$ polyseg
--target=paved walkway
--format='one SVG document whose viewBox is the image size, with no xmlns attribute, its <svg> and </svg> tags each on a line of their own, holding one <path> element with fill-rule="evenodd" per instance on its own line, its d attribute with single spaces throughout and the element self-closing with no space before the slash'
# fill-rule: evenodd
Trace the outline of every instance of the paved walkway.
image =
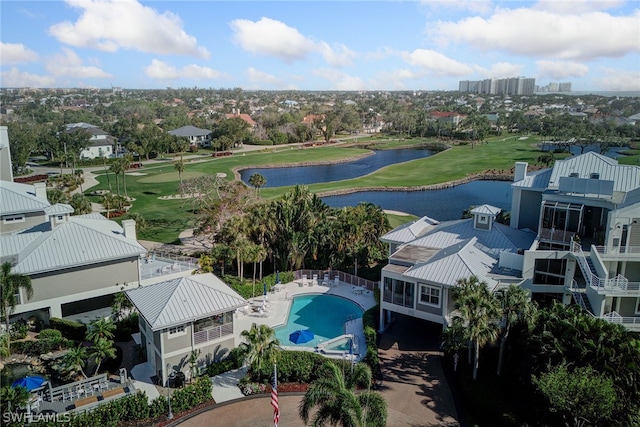
<svg viewBox="0 0 640 427">
<path fill-rule="evenodd" d="M 440 326 L 405 318 L 397 320 L 382 336 L 379 347 L 383 380 L 379 389 L 388 405 L 387 427 L 426 427 L 459 426 L 458 418 L 452 394 L 442 370 L 440 354 L 436 350 L 439 336 Z M 273 425 L 273 409 L 268 395 L 261 396 L 231 400 L 215 406 L 210 410 L 183 421 L 177 420 L 175 425 L 183 427 L 201 427 L 219 425 L 221 419 L 226 427 L 265 427 Z M 281 409 L 280 425 L 290 427 L 301 427 L 305 425 L 297 414 L 302 395 L 280 395 L 279 401 Z M 222 381 L 213 388 L 230 385 Z"/>
</svg>

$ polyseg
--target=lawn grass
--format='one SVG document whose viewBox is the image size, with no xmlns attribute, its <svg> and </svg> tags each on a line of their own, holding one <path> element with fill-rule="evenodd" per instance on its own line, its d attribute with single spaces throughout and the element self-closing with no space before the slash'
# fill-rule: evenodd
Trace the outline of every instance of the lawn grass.
<svg viewBox="0 0 640 427">
<path fill-rule="evenodd" d="M 493 138 L 486 144 L 458 145 L 429 157 L 389 166 L 362 177 L 341 181 L 312 184 L 308 186 L 311 191 L 317 193 L 354 188 L 381 187 L 407 187 L 441 183 L 491 169 L 510 170 L 516 161 L 524 161 L 533 164 L 540 152 L 536 146 L 537 137 L 521 139 L 517 136 L 508 136 L 504 138 Z M 130 171 L 141 175 L 127 175 L 127 193 L 135 199 L 129 212 L 142 214 L 148 224 L 148 228 L 139 230 L 139 239 L 170 243 L 177 242 L 179 233 L 185 229 L 193 227 L 195 218 L 189 200 L 159 200 L 160 196 L 169 196 L 177 193 L 179 178 L 171 158 L 148 164 L 138 170 Z M 330 145 L 313 148 L 283 147 L 267 147 L 263 150 L 226 157 L 215 158 L 204 156 L 189 160 L 182 175 L 184 179 L 204 175 L 224 173 L 229 180 L 234 179 L 234 169 L 246 167 L 263 167 L 268 165 L 303 164 L 322 162 L 335 162 L 365 155 L 369 151 L 362 147 L 343 147 Z M 261 196 L 266 199 L 275 199 L 294 187 L 261 188 Z M 385 142 L 391 146 L 437 142 L 432 139 L 399 140 Z M 100 186 L 94 187 L 89 191 L 109 189 L 103 171 L 96 171 Z M 391 216 L 392 225 L 396 226 L 415 218 Z M 109 173 L 112 189 L 116 191 L 114 175 Z"/>
</svg>

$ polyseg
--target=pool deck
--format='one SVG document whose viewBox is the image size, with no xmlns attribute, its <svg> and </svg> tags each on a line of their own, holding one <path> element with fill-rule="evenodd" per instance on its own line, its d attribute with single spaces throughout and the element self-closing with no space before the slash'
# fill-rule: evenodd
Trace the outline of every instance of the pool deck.
<svg viewBox="0 0 640 427">
<path fill-rule="evenodd" d="M 311 280 L 307 280 L 307 284 L 301 286 L 301 280 L 279 285 L 281 290 L 269 292 L 266 297 L 262 296 L 250 300 L 252 306 L 262 307 L 263 301 L 267 304 L 263 313 L 253 311 L 252 307 L 247 307 L 237 312 L 235 331 L 249 330 L 252 324 L 265 324 L 271 327 L 277 327 L 286 324 L 292 298 L 299 295 L 318 294 L 336 295 L 350 300 L 356 303 L 365 311 L 375 306 L 376 302 L 373 293 L 344 282 L 333 283 L 333 281 L 328 285 L 323 285 L 320 280 L 318 284 L 312 284 Z"/>
</svg>

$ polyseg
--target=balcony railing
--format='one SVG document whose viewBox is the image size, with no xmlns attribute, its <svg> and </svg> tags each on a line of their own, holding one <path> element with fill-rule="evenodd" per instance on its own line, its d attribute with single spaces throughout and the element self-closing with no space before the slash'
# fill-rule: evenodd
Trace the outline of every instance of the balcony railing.
<svg viewBox="0 0 640 427">
<path fill-rule="evenodd" d="M 194 332 L 193 337 L 194 344 L 199 344 L 214 340 L 229 335 L 233 335 L 233 323 L 232 322 L 217 326 L 196 332 Z"/>
<path fill-rule="evenodd" d="M 539 238 L 542 240 L 549 241 L 566 243 L 568 244 L 577 233 L 576 231 L 563 230 L 543 228 L 540 228 L 539 233 Z"/>
<path fill-rule="evenodd" d="M 198 268 L 198 260 L 194 258 L 172 254 L 170 253 L 153 251 L 148 253 L 147 255 L 140 260 L 140 276 L 142 280 L 146 279 L 174 274 L 179 272 L 190 271 Z"/>
<path fill-rule="evenodd" d="M 603 257 L 609 258 L 613 257 L 618 258 L 622 258 L 627 259 L 633 257 L 637 257 L 638 261 L 640 261 L 640 246 L 622 247 L 614 247 L 598 246 L 594 246 L 595 250 Z"/>
<path fill-rule="evenodd" d="M 334 277 L 338 277 L 341 282 L 347 283 L 356 286 L 362 287 L 368 290 L 372 291 L 378 288 L 377 282 L 374 282 L 351 274 L 336 270 L 298 270 L 294 272 L 294 280 L 301 280 L 303 275 L 307 275 L 307 278 L 311 278 L 316 274 L 318 278 L 322 278 L 327 273 L 332 281 Z"/>
<path fill-rule="evenodd" d="M 630 330 L 640 331 L 640 317 L 634 317 L 630 316 L 626 317 L 621 316 L 615 311 L 601 316 L 597 316 L 592 312 L 585 301 L 586 295 L 579 289 L 575 280 L 574 280 L 570 288 L 574 298 L 579 306 L 584 309 L 587 313 L 593 317 L 602 319 L 610 323 L 620 324 Z"/>
<path fill-rule="evenodd" d="M 582 272 L 589 287 L 599 292 L 606 293 L 610 293 L 612 292 L 627 295 L 640 295 L 640 282 L 629 282 L 627 278 L 621 275 L 617 275 L 616 277 L 609 279 L 600 277 L 593 273 L 591 269 L 584 253 L 579 243 L 573 242 L 571 247 L 571 251 L 575 256 Z"/>
</svg>

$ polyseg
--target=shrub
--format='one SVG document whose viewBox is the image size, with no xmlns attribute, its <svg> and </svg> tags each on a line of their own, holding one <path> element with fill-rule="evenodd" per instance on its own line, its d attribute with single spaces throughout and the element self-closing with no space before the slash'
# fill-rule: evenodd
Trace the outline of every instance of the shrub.
<svg viewBox="0 0 640 427">
<path fill-rule="evenodd" d="M 12 344 L 11 349 L 12 353 L 25 354 L 31 356 L 37 356 L 69 347 L 74 343 L 72 341 L 62 338 L 52 338 L 50 339 L 46 339 L 19 341 Z"/>
<path fill-rule="evenodd" d="M 235 364 L 233 360 L 227 358 L 218 362 L 214 362 L 207 367 L 207 376 L 211 377 L 216 376 L 229 371 L 235 368 Z"/>
<path fill-rule="evenodd" d="M 39 334 L 37 338 L 42 340 L 55 339 L 62 339 L 62 334 L 59 330 L 55 329 L 42 329 Z"/>
<path fill-rule="evenodd" d="M 192 383 L 180 389 L 175 390 L 171 399 L 172 409 L 176 412 L 181 412 L 199 405 L 212 399 L 212 389 L 211 380 L 207 377 L 199 377 Z"/>
<path fill-rule="evenodd" d="M 10 336 L 11 340 L 19 340 L 24 339 L 27 335 L 29 329 L 27 325 L 26 321 L 21 319 L 10 325 Z"/>
<path fill-rule="evenodd" d="M 86 330 L 86 325 L 78 322 L 52 317 L 50 320 L 50 326 L 52 329 L 56 329 L 60 331 L 64 337 L 72 340 L 81 341 L 85 340 Z"/>
</svg>

